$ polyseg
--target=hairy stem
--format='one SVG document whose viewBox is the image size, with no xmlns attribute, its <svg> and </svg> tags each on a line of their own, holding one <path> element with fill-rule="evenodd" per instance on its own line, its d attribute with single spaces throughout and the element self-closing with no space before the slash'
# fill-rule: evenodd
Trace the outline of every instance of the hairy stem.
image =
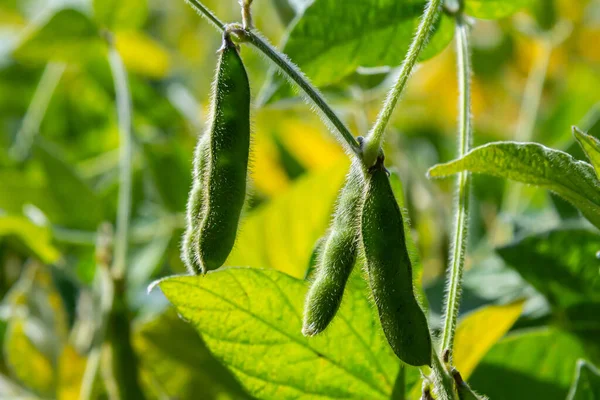
<svg viewBox="0 0 600 400">
<path fill-rule="evenodd" d="M 394 85 L 390 90 L 383 106 L 373 127 L 367 137 L 364 149 L 363 160 L 366 166 L 372 166 L 376 160 L 384 138 L 384 133 L 399 99 L 406 85 L 421 52 L 424 48 L 429 38 L 433 25 L 436 21 L 440 13 L 442 0 L 430 0 L 426 8 L 417 30 L 416 34 L 410 46 L 407 54 L 402 65 L 400 73 Z"/>
<path fill-rule="evenodd" d="M 240 35 L 262 53 L 278 66 L 281 71 L 301 88 L 309 99 L 313 102 L 322 113 L 325 119 L 328 120 L 339 133 L 341 138 L 350 152 L 356 155 L 360 154 L 360 147 L 349 130 L 327 103 L 320 92 L 311 84 L 306 76 L 283 54 L 275 48 L 263 37 L 254 30 L 236 30 L 235 33 Z M 196 0 L 186 0 L 188 4 L 195 8 L 199 13 L 207 18 L 218 28 L 223 31 L 226 29 L 226 25 L 222 22 L 205 6 Z M 432 0 L 439 3 L 440 0 Z"/>
<path fill-rule="evenodd" d="M 453 241 L 451 247 L 449 275 L 446 292 L 444 325 L 442 339 L 442 350 L 452 352 L 454 336 L 459 308 L 466 249 L 467 245 L 470 198 L 471 194 L 471 180 L 469 172 L 463 172 L 458 175 L 457 182 L 457 195 L 455 207 L 454 232 Z M 459 90 L 459 108 L 460 106 L 458 149 L 458 158 L 462 157 L 470 150 L 472 139 L 471 114 L 471 100 L 470 85 L 471 73 L 468 34 L 468 27 L 461 16 L 457 16 L 456 35 Z"/>
<path fill-rule="evenodd" d="M 45 68 L 26 113 L 23 119 L 22 124 L 15 138 L 15 142 L 9 151 L 11 156 L 18 160 L 22 160 L 26 158 L 32 146 L 35 136 L 38 132 L 54 92 L 65 70 L 66 65 L 62 63 L 48 63 Z"/>
<path fill-rule="evenodd" d="M 120 140 L 119 151 L 119 187 L 117 217 L 115 237 L 114 256 L 112 271 L 114 279 L 123 279 L 127 255 L 129 232 L 132 190 L 132 145 L 131 122 L 131 100 L 126 71 L 120 56 L 115 48 L 111 47 L 109 51 L 109 61 L 114 81 Z"/>
</svg>

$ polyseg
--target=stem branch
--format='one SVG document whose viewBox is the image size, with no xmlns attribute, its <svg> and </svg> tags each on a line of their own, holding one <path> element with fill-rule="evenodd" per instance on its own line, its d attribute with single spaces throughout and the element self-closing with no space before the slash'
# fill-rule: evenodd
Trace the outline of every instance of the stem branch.
<svg viewBox="0 0 600 400">
<path fill-rule="evenodd" d="M 436 21 L 440 13 L 442 0 L 430 0 L 426 8 L 414 38 L 402 65 L 400 73 L 394 85 L 390 90 L 376 121 L 367 138 L 364 148 L 363 160 L 366 166 L 372 166 L 376 160 L 384 138 L 384 133 L 398 101 L 403 91 L 421 52 L 425 46 L 429 38 L 433 25 Z"/>
<path fill-rule="evenodd" d="M 446 293 L 444 326 L 442 340 L 442 351 L 449 350 L 451 356 L 459 308 L 463 273 L 464 268 L 468 234 L 468 226 L 471 190 L 471 178 L 469 173 L 463 172 L 457 177 L 457 195 L 455 208 L 454 233 L 450 257 L 450 267 Z M 459 124 L 458 158 L 462 157 L 470 150 L 472 139 L 471 112 L 471 89 L 470 85 L 471 73 L 468 31 L 468 27 L 462 17 L 458 14 L 456 21 L 457 60 L 458 64 L 459 98 L 460 111 Z"/>
<path fill-rule="evenodd" d="M 321 93 L 311 84 L 306 76 L 283 54 L 275 48 L 264 38 L 254 30 L 237 30 L 236 28 L 235 33 L 240 35 L 279 67 L 281 71 L 299 86 L 304 91 L 306 95 L 321 111 L 325 119 L 327 119 L 339 133 L 341 138 L 345 143 L 350 152 L 356 155 L 360 154 L 360 147 L 349 130 L 326 102 Z M 205 6 L 196 0 L 186 0 L 187 3 L 212 22 L 216 27 L 222 31 L 226 30 L 227 26 L 222 22 Z M 432 0 L 439 3 L 440 0 Z"/>
</svg>

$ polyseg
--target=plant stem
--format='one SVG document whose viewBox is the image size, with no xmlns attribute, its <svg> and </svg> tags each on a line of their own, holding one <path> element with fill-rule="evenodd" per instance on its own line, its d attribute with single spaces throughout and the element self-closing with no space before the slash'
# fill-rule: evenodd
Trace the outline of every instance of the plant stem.
<svg viewBox="0 0 600 400">
<path fill-rule="evenodd" d="M 429 38 L 433 25 L 436 21 L 440 13 L 442 0 L 430 0 L 426 8 L 414 38 L 402 65 L 400 73 L 394 85 L 390 90 L 383 106 L 373 127 L 367 137 L 364 147 L 363 160 L 366 166 L 369 167 L 375 163 L 384 138 L 384 133 L 398 101 L 406 85 L 421 52 L 425 46 Z"/>
<path fill-rule="evenodd" d="M 112 267 L 113 279 L 119 280 L 124 277 L 127 255 L 130 219 L 132 188 L 132 152 L 131 117 L 131 100 L 126 71 L 121 58 L 117 50 L 111 46 L 109 53 L 109 61 L 114 81 L 120 140 L 119 151 L 119 189 L 114 251 L 114 259 Z"/>
<path fill-rule="evenodd" d="M 350 152 L 356 155 L 360 154 L 360 147 L 349 130 L 326 102 L 321 93 L 311 84 L 306 76 L 283 54 L 275 48 L 263 37 L 254 30 L 236 30 L 235 33 L 239 34 L 278 66 L 282 72 L 299 86 L 310 100 L 320 109 L 325 119 L 328 120 L 339 133 L 346 146 Z M 209 19 L 214 25 L 222 31 L 226 30 L 226 25 L 222 22 L 205 6 L 196 0 L 185 0 L 202 15 Z M 432 0 L 439 3 L 440 0 Z"/>
<path fill-rule="evenodd" d="M 454 235 L 451 250 L 449 275 L 446 292 L 444 325 L 441 351 L 449 350 L 451 355 L 459 308 L 463 273 L 468 235 L 468 227 L 471 190 L 471 180 L 469 172 L 463 172 L 458 175 L 457 182 L 457 195 L 455 208 Z M 458 158 L 462 157 L 470 150 L 472 139 L 471 112 L 471 95 L 470 90 L 471 71 L 468 34 L 468 27 L 461 15 L 456 15 L 457 62 L 458 63 L 459 99 L 460 112 L 459 127 Z"/>
<path fill-rule="evenodd" d="M 433 354 L 432 361 L 432 372 L 431 376 L 433 379 L 435 398 L 439 400 L 452 400 L 455 398 L 454 393 L 453 383 L 450 376 L 446 372 L 442 364 L 436 354 Z"/>
<path fill-rule="evenodd" d="M 30 150 L 35 137 L 38 132 L 54 92 L 67 66 L 62 63 L 47 63 L 23 120 L 20 128 L 15 137 L 15 142 L 9 151 L 12 157 L 18 160 L 22 160 L 26 158 Z"/>
<path fill-rule="evenodd" d="M 249 42 L 270 59 L 292 80 L 297 84 L 322 112 L 324 116 L 336 129 L 346 143 L 349 150 L 355 154 L 359 154 L 360 148 L 353 136 L 348 129 L 329 106 L 319 91 L 310 83 L 308 79 L 286 56 L 270 45 L 266 39 L 253 31 L 246 31 Z"/>
</svg>

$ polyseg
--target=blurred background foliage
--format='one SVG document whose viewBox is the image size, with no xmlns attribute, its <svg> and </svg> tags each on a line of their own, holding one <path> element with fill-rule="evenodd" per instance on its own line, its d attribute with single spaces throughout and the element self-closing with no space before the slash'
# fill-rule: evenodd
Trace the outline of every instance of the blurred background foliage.
<svg viewBox="0 0 600 400">
<path fill-rule="evenodd" d="M 159 290 L 147 292 L 148 284 L 161 277 L 185 272 L 178 254 L 194 144 L 205 123 L 220 34 L 182 1 L 132 0 L 5 0 L 0 3 L 0 340 L 0 398 L 76 398 L 85 391 L 93 398 L 111 397 L 104 374 L 90 373 L 90 359 L 96 356 L 103 287 L 100 224 L 116 220 L 119 136 L 113 83 L 103 31 L 108 29 L 128 71 L 133 108 L 134 158 L 132 226 L 124 296 L 144 393 L 151 398 L 245 398 L 250 397 L 229 371 L 212 356 L 200 337 L 171 310 Z M 463 369 L 475 388 L 495 399 L 565 399 L 580 356 L 600 364 L 599 236 L 572 206 L 542 190 L 481 176 L 475 177 L 471 232 L 462 312 L 484 313 L 483 319 L 463 322 L 464 343 L 482 340 L 479 348 L 465 348 L 465 357 L 477 354 Z M 596 0 L 530 0 L 520 12 L 497 20 L 477 19 L 473 27 L 473 110 L 476 145 L 498 140 L 535 141 L 585 159 L 571 137 L 571 124 L 600 137 L 600 2 Z M 316 240 L 324 233 L 335 197 L 348 166 L 344 152 L 310 108 L 270 72 L 269 62 L 246 46 L 241 47 L 257 103 L 253 113 L 251 197 L 235 249 L 227 264 L 276 269 L 303 279 Z M 454 158 L 457 110 L 456 66 L 452 44 L 419 66 L 394 117 L 386 148 L 388 164 L 394 166 L 402 179 L 414 237 L 423 266 L 423 278 L 433 326 L 439 326 L 451 223 L 452 181 L 429 182 L 424 175 L 430 166 Z M 360 63 L 319 82 L 324 94 L 355 135 L 366 134 L 397 71 L 397 65 L 364 65 Z M 272 43 L 282 43 L 287 25 L 309 2 L 296 0 L 256 0 L 253 7 L 255 24 Z M 239 7 L 236 0 L 203 0 L 223 21 L 239 21 Z M 525 301 L 518 321 L 513 307 L 501 308 L 517 299 Z M 539 113 L 531 104 L 539 98 Z"/>
</svg>

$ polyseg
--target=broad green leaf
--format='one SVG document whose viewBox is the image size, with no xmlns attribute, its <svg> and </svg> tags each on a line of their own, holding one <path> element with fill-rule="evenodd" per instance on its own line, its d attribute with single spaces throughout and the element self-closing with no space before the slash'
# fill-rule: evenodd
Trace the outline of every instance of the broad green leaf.
<svg viewBox="0 0 600 400">
<path fill-rule="evenodd" d="M 26 218 L 19 216 L 0 216 L 0 237 L 15 237 L 32 253 L 44 263 L 53 263 L 57 261 L 61 255 L 58 249 L 53 246 L 51 233 L 47 228 L 36 225 Z"/>
<path fill-rule="evenodd" d="M 477 18 L 486 19 L 499 19 L 508 16 L 532 3 L 532 0 L 465 0 L 465 12 L 469 15 Z"/>
<path fill-rule="evenodd" d="M 98 24 L 110 30 L 117 30 L 137 28 L 143 24 L 148 14 L 148 4 L 147 0 L 93 0 L 94 16 Z"/>
<path fill-rule="evenodd" d="M 465 171 L 487 174 L 541 187 L 551 190 L 567 200 L 579 209 L 586 218 L 596 226 L 600 228 L 600 184 L 591 165 L 585 162 L 576 160 L 569 154 L 534 143 L 496 142 L 475 148 L 463 157 L 445 164 L 436 165 L 429 170 L 428 175 L 435 178 L 442 177 Z"/>
<path fill-rule="evenodd" d="M 282 51 L 300 68 L 317 87 L 334 84 L 352 73 L 359 67 L 397 66 L 401 64 L 407 52 L 425 8 L 426 0 L 349 0 L 341 3 L 336 0 L 315 0 L 291 28 Z M 438 22 L 435 33 L 422 54 L 422 59 L 430 58 L 445 48 L 452 38 L 454 31 L 452 19 L 444 15 Z M 288 96 L 290 91 L 286 86 L 281 93 L 274 94 L 286 82 L 283 78 L 273 72 L 270 78 L 265 85 L 262 102 L 267 102 L 270 98 L 277 99 Z"/>
<path fill-rule="evenodd" d="M 29 62 L 45 62 L 49 61 L 82 62 L 102 55 L 106 52 L 106 48 L 99 34 L 99 30 L 91 19 L 80 11 L 73 9 L 61 9 L 38 26 L 32 28 L 19 44 L 14 52 L 14 57 L 19 60 Z"/>
<path fill-rule="evenodd" d="M 599 273 L 600 261 L 595 255 L 600 248 L 600 235 L 593 231 L 574 229 L 565 229 L 552 231 L 528 237 L 497 250 L 500 256 L 526 280 L 547 298 L 551 304 L 557 307 L 565 308 L 581 302 L 600 302 L 600 277 Z"/>
<path fill-rule="evenodd" d="M 576 376 L 568 395 L 567 400 L 596 400 L 600 399 L 600 370 L 586 360 L 580 359 L 577 363 Z"/>
<path fill-rule="evenodd" d="M 574 127 L 573 132 L 575 138 L 580 145 L 583 150 L 594 168 L 596 175 L 600 177 L 600 141 L 596 138 L 581 131 L 578 128 Z"/>
<path fill-rule="evenodd" d="M 26 321 L 21 318 L 13 318 L 9 325 L 4 344 L 4 357 L 12 376 L 19 380 L 22 384 L 36 392 L 43 395 L 53 395 L 55 390 L 55 381 L 54 368 L 51 362 L 32 342 L 26 332 Z"/>
<path fill-rule="evenodd" d="M 349 398 L 364 399 L 386 399 L 390 396 L 399 365 L 384 337 L 368 297 L 364 280 L 358 278 L 358 270 L 350 280 L 340 311 L 329 328 L 322 335 L 312 338 L 305 338 L 301 332 L 303 305 L 308 284 L 277 271 L 246 268 L 227 268 L 199 276 L 178 276 L 165 279 L 158 284 L 180 314 L 194 326 L 202 336 L 210 350 L 232 371 L 253 396 L 263 399 L 289 399 L 307 397 L 318 399 Z"/>
<path fill-rule="evenodd" d="M 202 398 L 207 400 L 216 399 L 242 399 L 249 398 L 229 371 L 216 360 L 194 329 L 179 318 L 174 312 L 170 310 L 139 326 L 134 331 L 134 347 L 139 355 L 143 374 L 155 387 L 159 387 L 167 398 L 190 399 L 196 399 L 199 393 L 202 393 Z"/>
<path fill-rule="evenodd" d="M 468 379 L 471 374 L 479 363 L 487 353 L 509 330 L 520 316 L 523 309 L 524 302 L 521 301 L 509 304 L 496 306 L 494 305 L 487 306 L 471 313 L 462 318 L 459 322 L 455 335 L 453 358 L 455 365 L 460 372 L 464 379 Z"/>
<path fill-rule="evenodd" d="M 333 205 L 348 170 L 349 163 L 345 160 L 333 167 L 317 173 L 300 178 L 289 191 L 277 197 L 270 203 L 254 212 L 243 220 L 234 249 L 225 265 L 238 265 L 262 268 L 273 268 L 299 278 L 304 276 L 316 241 L 324 234 L 330 221 Z"/>
<path fill-rule="evenodd" d="M 104 207 L 100 199 L 90 187 L 78 174 L 70 165 L 65 162 L 65 156 L 61 154 L 48 143 L 40 140 L 35 144 L 34 151 L 35 157 L 40 160 L 45 172 L 47 184 L 52 196 L 60 206 L 64 214 L 69 217 L 69 223 L 79 228 L 88 228 L 93 231 L 103 219 Z"/>
<path fill-rule="evenodd" d="M 478 366 L 471 377 L 469 382 L 476 391 L 486 394 L 491 399 L 531 400 L 529 399 L 564 400 L 571 383 L 577 359 L 584 357 L 587 351 L 576 337 L 565 332 L 554 329 L 543 328 L 515 333 L 506 337 L 494 346 Z"/>
</svg>

